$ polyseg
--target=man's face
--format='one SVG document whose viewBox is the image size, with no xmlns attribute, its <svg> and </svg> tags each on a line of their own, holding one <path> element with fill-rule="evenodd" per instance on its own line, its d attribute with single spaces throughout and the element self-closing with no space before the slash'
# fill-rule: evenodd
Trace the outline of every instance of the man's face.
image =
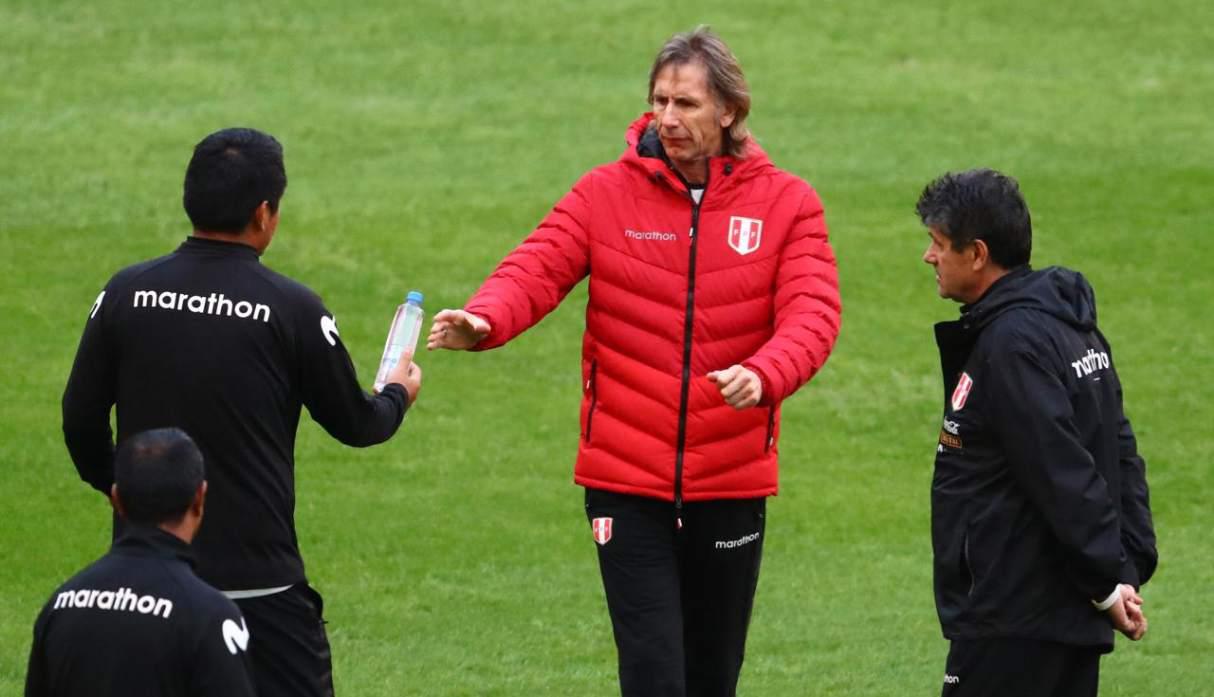
<svg viewBox="0 0 1214 697">
<path fill-rule="evenodd" d="M 733 124 L 734 112 L 721 107 L 709 89 L 706 68 L 697 61 L 678 65 L 670 64 L 661 69 L 655 78 L 652 97 L 652 107 L 659 137 L 667 155 L 686 176 L 687 170 L 701 167 L 704 159 L 721 154 L 722 130 Z"/>
<path fill-rule="evenodd" d="M 950 240 L 936 228 L 929 228 L 930 242 L 922 257 L 924 262 L 935 267 L 939 296 L 963 303 L 975 302 L 981 294 L 977 290 L 980 280 L 978 272 L 975 268 L 976 242 L 961 250 L 954 249 Z"/>
</svg>

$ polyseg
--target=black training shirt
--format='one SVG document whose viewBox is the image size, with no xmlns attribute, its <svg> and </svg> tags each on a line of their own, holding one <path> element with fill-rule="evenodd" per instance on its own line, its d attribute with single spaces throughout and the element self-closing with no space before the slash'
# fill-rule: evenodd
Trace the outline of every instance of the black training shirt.
<svg viewBox="0 0 1214 697">
<path fill-rule="evenodd" d="M 206 516 L 194 545 L 200 577 L 222 590 L 242 590 L 283 586 L 306 580 L 294 528 L 294 443 L 302 406 L 337 440 L 352 446 L 370 446 L 393 436 L 409 404 L 405 389 L 392 383 L 376 396 L 361 389 L 332 315 L 310 289 L 262 265 L 255 250 L 245 245 L 190 237 L 172 254 L 123 269 L 113 277 L 91 307 L 63 401 L 63 427 L 67 445 L 81 478 L 106 494 L 113 480 L 113 445 L 109 411 L 116 404 L 118 440 L 150 428 L 182 427 L 198 444 L 205 458 L 209 485 Z"/>
<path fill-rule="evenodd" d="M 191 569 L 188 547 L 181 539 L 159 529 L 131 526 L 114 545 L 111 551 L 56 590 L 36 620 L 25 691 L 26 697 L 99 697 L 154 694 L 163 697 L 251 697 L 255 694 L 245 653 L 251 643 L 247 627 L 236 605 L 200 580 Z"/>
</svg>

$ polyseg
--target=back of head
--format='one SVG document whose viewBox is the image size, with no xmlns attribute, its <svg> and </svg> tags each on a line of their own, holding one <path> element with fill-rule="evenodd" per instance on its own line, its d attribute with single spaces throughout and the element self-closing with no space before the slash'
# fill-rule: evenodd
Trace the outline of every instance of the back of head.
<svg viewBox="0 0 1214 697">
<path fill-rule="evenodd" d="M 947 173 L 930 183 L 921 194 L 916 209 L 924 225 L 937 230 L 947 238 L 954 249 L 964 249 L 980 238 L 989 249 L 991 260 L 1003 269 L 1011 269 L 1028 264 L 1031 256 L 1032 229 L 1029 211 L 1015 179 L 990 169 L 975 169 L 957 173 Z"/>
<path fill-rule="evenodd" d="M 703 25 L 692 31 L 675 34 L 662 47 L 656 56 L 649 75 L 648 101 L 652 103 L 655 84 L 658 75 L 665 67 L 697 63 L 705 67 L 709 89 L 723 108 L 732 107 L 735 111 L 734 122 L 722 133 L 722 151 L 726 154 L 741 158 L 751 135 L 745 124 L 751 105 L 749 88 L 738 60 L 722 39 L 708 27 Z"/>
<path fill-rule="evenodd" d="M 183 431 L 177 428 L 164 428 L 139 433 L 125 440 L 119 445 L 115 457 L 114 480 L 125 517 L 132 523 L 151 526 L 180 520 L 189 508 L 205 476 L 202 454 L 192 439 Z"/>
<path fill-rule="evenodd" d="M 268 202 L 270 209 L 276 212 L 287 183 L 281 143 L 268 134 L 250 128 L 229 128 L 210 134 L 196 145 L 185 175 L 183 205 L 195 229 L 207 232 L 239 233 L 249 224 L 254 212 L 263 201 Z"/>
</svg>

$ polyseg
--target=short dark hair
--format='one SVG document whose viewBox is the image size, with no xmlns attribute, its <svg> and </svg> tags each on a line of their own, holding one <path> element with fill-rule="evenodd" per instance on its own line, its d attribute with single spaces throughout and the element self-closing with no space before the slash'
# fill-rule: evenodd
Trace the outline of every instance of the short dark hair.
<svg viewBox="0 0 1214 697">
<path fill-rule="evenodd" d="M 1028 264 L 1031 256 L 1032 236 L 1031 217 L 1026 203 L 1014 178 L 990 169 L 974 169 L 957 173 L 947 173 L 930 183 L 923 191 L 916 205 L 916 211 L 925 226 L 936 229 L 947 238 L 954 249 L 964 249 L 980 238 L 987 245 L 993 262 L 1006 270 Z"/>
<path fill-rule="evenodd" d="M 178 520 L 185 514 L 205 476 L 203 456 L 193 440 L 180 428 L 163 428 L 142 432 L 125 439 L 119 446 L 115 456 L 114 481 L 117 486 L 117 496 L 129 521 L 136 524 L 153 525 Z"/>
<path fill-rule="evenodd" d="M 203 231 L 237 233 L 245 229 L 258 206 L 265 200 L 276 213 L 287 183 L 282 146 L 274 137 L 251 128 L 229 128 L 210 134 L 196 145 L 185 174 L 183 200 L 183 206 L 195 229 Z"/>
<path fill-rule="evenodd" d="M 738 157 L 743 156 L 751 135 L 745 123 L 751 107 L 750 91 L 738 60 L 722 39 L 707 26 L 702 25 L 693 30 L 673 35 L 660 49 L 650 70 L 649 81 L 648 102 L 652 105 L 654 88 L 658 74 L 668 65 L 683 65 L 697 62 L 704 66 L 710 91 L 722 106 L 734 108 L 735 113 L 733 124 L 722 132 L 722 150 L 726 154 Z"/>
</svg>

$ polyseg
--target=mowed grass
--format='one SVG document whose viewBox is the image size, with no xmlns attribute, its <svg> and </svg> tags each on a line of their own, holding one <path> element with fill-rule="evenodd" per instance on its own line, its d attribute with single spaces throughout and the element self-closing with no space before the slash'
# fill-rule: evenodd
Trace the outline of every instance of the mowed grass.
<svg viewBox="0 0 1214 697">
<path fill-rule="evenodd" d="M 928 491 L 942 397 L 931 323 L 954 316 L 919 259 L 926 238 L 911 210 L 921 186 L 944 170 L 990 165 L 1018 176 L 1035 215 L 1035 263 L 1072 265 L 1092 279 L 1149 470 L 1162 562 L 1146 590 L 1151 635 L 1104 660 L 1102 695 L 1208 695 L 1214 676 L 1209 615 L 1214 577 L 1211 504 L 1211 270 L 1209 191 L 1214 190 L 1214 29 L 1206 1 L 947 3 L 876 2 L 746 3 L 367 2 L 345 8 L 323 2 L 206 3 L 197 7 L 137 2 L 0 1 L 0 341 L 0 695 L 20 694 L 33 617 L 53 587 L 106 549 L 110 517 L 104 500 L 78 481 L 61 441 L 58 403 L 86 312 L 113 270 L 174 248 L 189 230 L 179 202 L 182 174 L 194 142 L 218 127 L 249 124 L 276 134 L 285 145 L 290 179 L 280 232 L 263 261 L 324 295 L 368 384 L 392 310 L 409 288 L 424 290 L 428 311 L 459 305 L 585 169 L 618 156 L 625 126 L 643 108 L 649 60 L 668 34 L 706 21 L 723 33 L 743 62 L 754 92 L 753 129 L 776 163 L 811 180 L 825 201 L 841 275 L 846 319 L 838 347 L 826 369 L 784 407 L 781 495 L 771 502 L 764 564 L 740 695 L 902 695 L 938 693 L 947 645 L 940 636 L 931 593 Z M 502 351 L 422 356 L 423 396 L 394 441 L 368 450 L 344 449 L 306 419 L 298 442 L 298 526 L 311 580 L 326 597 L 338 692 L 344 695 L 616 695 L 614 649 L 580 491 L 572 485 L 584 285 L 553 315 Z"/>
</svg>

